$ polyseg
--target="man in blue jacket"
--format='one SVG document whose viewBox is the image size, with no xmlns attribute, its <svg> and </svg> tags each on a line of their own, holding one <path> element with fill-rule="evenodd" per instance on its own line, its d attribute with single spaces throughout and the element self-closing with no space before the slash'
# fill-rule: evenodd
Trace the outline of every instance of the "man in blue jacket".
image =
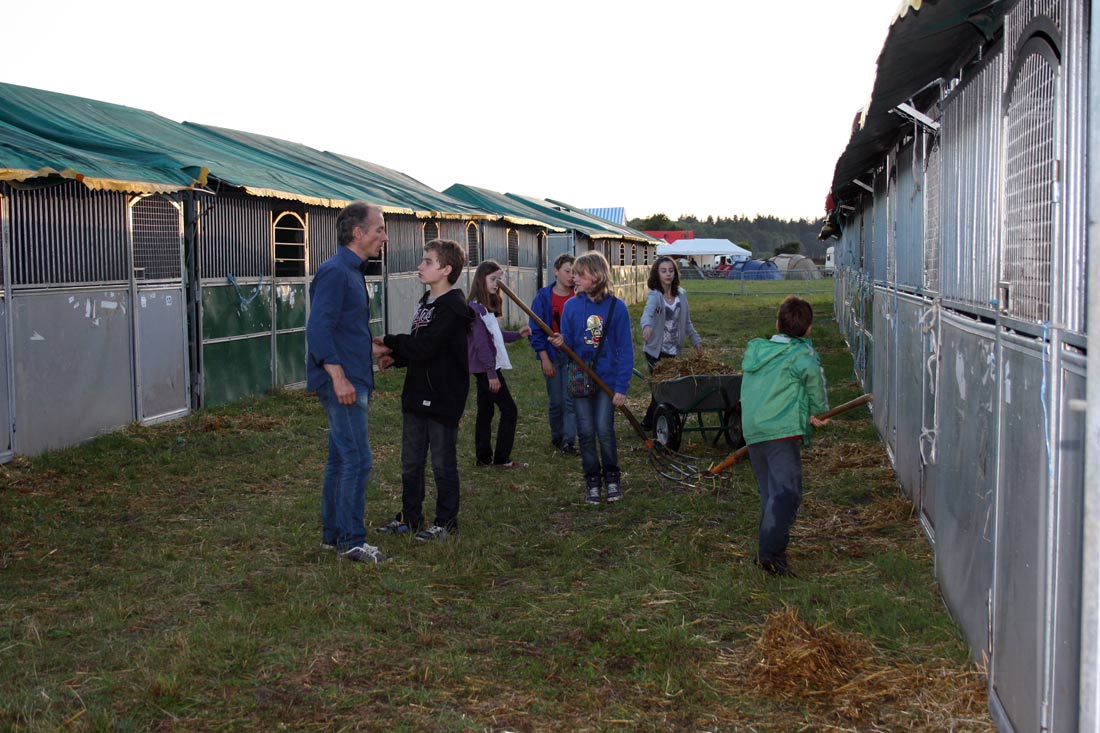
<svg viewBox="0 0 1100 733">
<path fill-rule="evenodd" d="M 322 547 L 335 549 L 339 556 L 353 561 L 378 563 L 385 559 L 380 549 L 366 543 L 364 516 L 366 487 L 373 463 L 368 434 L 368 405 L 374 385 L 373 357 L 378 356 L 381 369 L 393 363 L 387 347 L 374 344 L 369 326 L 370 308 L 364 277 L 366 260 L 377 256 L 388 240 L 382 210 L 362 202 L 354 202 L 339 213 L 336 223 L 338 243 L 337 253 L 320 266 L 309 288 L 311 308 L 307 328 L 307 389 L 316 392 L 329 420 L 329 450 L 321 500 Z"/>
</svg>

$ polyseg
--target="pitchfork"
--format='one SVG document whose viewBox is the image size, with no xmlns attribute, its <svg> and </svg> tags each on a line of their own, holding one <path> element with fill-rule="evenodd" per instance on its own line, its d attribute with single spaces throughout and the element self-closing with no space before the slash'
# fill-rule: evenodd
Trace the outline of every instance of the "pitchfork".
<svg viewBox="0 0 1100 733">
<path fill-rule="evenodd" d="M 650 463 L 661 476 L 672 481 L 694 484 L 700 475 L 700 470 L 696 464 L 684 462 L 684 459 L 695 461 L 692 457 L 676 453 L 650 438 L 625 403 L 618 408 L 645 444 Z M 555 335 L 554 331 L 543 321 L 504 283 L 500 281 L 499 288 L 551 338 Z M 593 381 L 597 386 L 610 396 L 614 396 L 614 391 L 581 359 L 564 343 L 561 348 Z"/>
</svg>

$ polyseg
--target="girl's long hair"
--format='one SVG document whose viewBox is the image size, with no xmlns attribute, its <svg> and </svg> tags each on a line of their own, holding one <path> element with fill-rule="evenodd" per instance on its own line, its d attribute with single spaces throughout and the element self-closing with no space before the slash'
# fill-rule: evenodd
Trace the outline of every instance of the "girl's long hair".
<svg viewBox="0 0 1100 733">
<path fill-rule="evenodd" d="M 674 276 L 671 286 L 671 294 L 678 295 L 680 288 L 680 272 L 677 264 L 673 258 L 666 255 L 658 257 L 652 265 L 648 280 L 648 286 L 650 290 L 654 290 L 660 292 L 664 292 L 663 284 L 660 279 L 659 272 L 659 268 L 662 263 L 667 262 L 672 264 L 674 272 Z"/>
<path fill-rule="evenodd" d="M 502 300 L 499 293 L 493 294 L 489 293 L 486 283 L 486 277 L 502 269 L 495 260 L 489 259 L 481 262 L 476 269 L 467 300 L 468 303 L 475 300 L 495 315 L 499 317 L 502 313 Z"/>
<path fill-rule="evenodd" d="M 593 301 L 598 303 L 607 295 L 615 295 L 611 280 L 610 267 L 605 257 L 599 251 L 589 251 L 577 257 L 574 263 L 574 273 L 579 271 L 587 273 L 595 277 L 595 282 L 586 295 Z"/>
</svg>

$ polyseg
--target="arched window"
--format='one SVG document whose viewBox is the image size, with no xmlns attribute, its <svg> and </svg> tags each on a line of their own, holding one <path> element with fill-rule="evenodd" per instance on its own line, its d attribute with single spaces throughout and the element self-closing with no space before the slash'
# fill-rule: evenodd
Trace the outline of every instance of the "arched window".
<svg viewBox="0 0 1100 733">
<path fill-rule="evenodd" d="M 510 266 L 518 266 L 519 262 L 519 238 L 518 231 L 513 228 L 509 228 L 507 232 L 507 264 Z"/>
<path fill-rule="evenodd" d="M 626 250 L 625 243 L 620 243 L 619 248 L 618 264 L 621 266 L 626 264 Z"/>
<path fill-rule="evenodd" d="M 424 244 L 432 240 L 439 238 L 439 226 L 437 222 L 433 221 L 426 221 L 423 226 L 423 240 Z"/>
<path fill-rule="evenodd" d="M 481 262 L 479 235 L 477 223 L 471 221 L 467 223 L 466 228 L 467 250 L 467 263 L 471 266 L 476 266 Z"/>
<path fill-rule="evenodd" d="M 133 204 L 131 210 L 133 233 L 133 266 L 135 279 L 144 281 L 163 280 L 179 280 L 181 276 L 181 216 L 177 205 L 161 195 L 152 195 L 140 199 Z"/>
<path fill-rule="evenodd" d="M 275 277 L 304 277 L 306 273 L 305 269 L 306 257 L 305 245 L 306 237 L 304 221 L 296 214 L 292 212 L 286 212 L 279 215 L 276 219 L 274 225 Z"/>
<path fill-rule="evenodd" d="M 636 265 L 640 263 L 637 256 L 637 245 L 632 243 L 631 248 L 631 252 L 630 265 Z"/>
</svg>

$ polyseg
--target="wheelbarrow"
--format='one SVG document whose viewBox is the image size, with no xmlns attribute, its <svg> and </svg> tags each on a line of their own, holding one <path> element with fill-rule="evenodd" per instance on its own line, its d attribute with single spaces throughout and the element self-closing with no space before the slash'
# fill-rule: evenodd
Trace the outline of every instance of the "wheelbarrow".
<svg viewBox="0 0 1100 733">
<path fill-rule="evenodd" d="M 705 374 L 679 377 L 650 383 L 651 393 L 656 406 L 653 418 L 654 435 L 657 442 L 673 451 L 679 450 L 684 433 L 695 432 L 701 433 L 705 441 L 713 432 L 712 445 L 723 437 L 731 450 L 736 450 L 745 444 L 741 428 L 740 386 L 742 378 L 740 374 Z"/>
</svg>

